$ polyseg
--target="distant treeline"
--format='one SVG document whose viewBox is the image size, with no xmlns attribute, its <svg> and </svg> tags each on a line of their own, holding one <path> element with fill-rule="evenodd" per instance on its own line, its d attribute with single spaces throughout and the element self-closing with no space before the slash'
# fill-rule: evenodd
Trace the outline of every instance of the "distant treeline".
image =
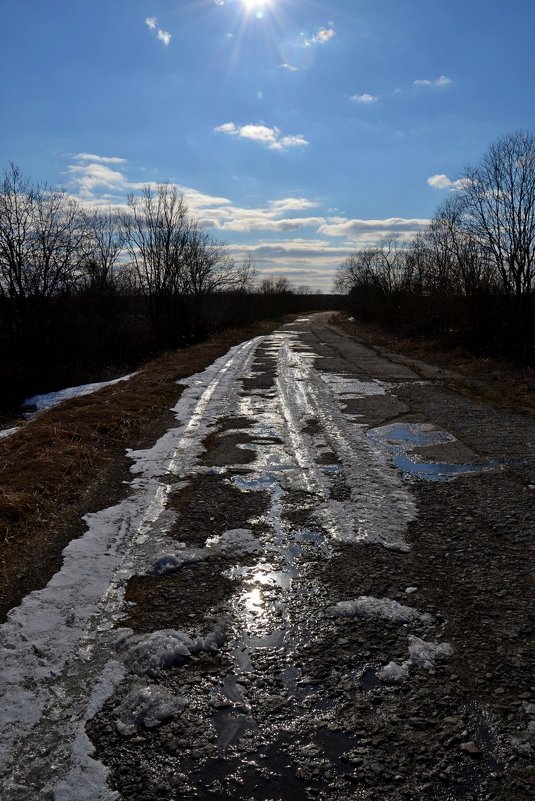
<svg viewBox="0 0 535 801">
<path fill-rule="evenodd" d="M 173 185 L 147 185 L 139 195 L 130 195 L 123 209 L 84 207 L 64 191 L 33 183 L 13 164 L 4 172 L 0 187 L 0 409 L 13 408 L 30 394 L 97 379 L 119 369 L 128 368 L 166 349 L 189 345 L 224 327 L 247 325 L 261 318 L 333 306 L 333 297 L 312 294 L 307 287 L 294 287 L 285 279 L 266 279 L 258 285 L 251 260 L 239 265 L 230 257 L 227 245 L 212 238 L 189 213 L 183 198 Z"/>
<path fill-rule="evenodd" d="M 366 321 L 378 322 L 404 334 L 436 337 L 466 346 L 480 353 L 513 357 L 531 363 L 535 361 L 534 281 L 535 273 L 535 137 L 529 132 L 515 132 L 494 142 L 478 164 L 465 170 L 464 177 L 452 183 L 450 195 L 438 208 L 429 226 L 408 243 L 397 237 L 384 241 L 378 246 L 356 251 L 339 268 L 334 291 L 347 294 L 347 305 L 353 314 Z"/>
</svg>

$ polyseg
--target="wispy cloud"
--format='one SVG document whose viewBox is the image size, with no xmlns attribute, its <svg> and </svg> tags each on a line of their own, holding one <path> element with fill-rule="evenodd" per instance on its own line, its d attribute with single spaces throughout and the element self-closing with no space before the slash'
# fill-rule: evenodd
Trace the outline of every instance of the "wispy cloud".
<svg viewBox="0 0 535 801">
<path fill-rule="evenodd" d="M 455 191 L 465 188 L 468 182 L 468 179 L 464 178 L 452 180 L 445 174 L 437 174 L 429 177 L 427 180 L 427 184 L 434 189 L 441 190 L 449 189 L 451 191 Z"/>
<path fill-rule="evenodd" d="M 68 171 L 81 196 L 88 199 L 93 196 L 94 190 L 98 187 L 105 189 L 121 190 L 126 188 L 127 181 L 121 172 L 114 170 L 102 163 L 96 161 L 87 163 L 82 160 L 82 163 L 74 164 L 67 167 Z"/>
<path fill-rule="evenodd" d="M 151 31 L 155 32 L 157 39 L 161 41 L 165 47 L 169 45 L 172 38 L 172 35 L 168 32 L 158 27 L 157 18 L 155 17 L 147 17 L 144 22 Z"/>
<path fill-rule="evenodd" d="M 109 157 L 101 156 L 93 154 L 85 153 L 80 153 L 72 155 L 72 157 L 80 161 L 87 161 L 100 163 L 107 164 L 121 164 L 126 163 L 126 159 L 118 157 Z"/>
<path fill-rule="evenodd" d="M 296 72 L 300 71 L 299 68 L 289 63 L 283 63 L 279 65 L 280 68 L 291 72 Z"/>
<path fill-rule="evenodd" d="M 229 122 L 216 127 L 214 131 L 228 135 L 251 140 L 258 142 L 269 149 L 280 151 L 295 147 L 302 147 L 310 144 L 303 135 L 283 135 L 278 127 L 270 127 L 263 124 L 249 124 L 241 126 L 237 126 L 233 122 Z"/>
<path fill-rule="evenodd" d="M 351 97 L 351 101 L 362 104 L 372 104 L 378 100 L 378 96 L 365 93 L 360 94 L 356 94 Z"/>
<path fill-rule="evenodd" d="M 440 77 L 434 80 L 424 79 L 419 79 L 414 81 L 413 83 L 415 86 L 434 87 L 443 87 L 451 85 L 454 81 L 445 75 L 441 75 Z"/>
</svg>

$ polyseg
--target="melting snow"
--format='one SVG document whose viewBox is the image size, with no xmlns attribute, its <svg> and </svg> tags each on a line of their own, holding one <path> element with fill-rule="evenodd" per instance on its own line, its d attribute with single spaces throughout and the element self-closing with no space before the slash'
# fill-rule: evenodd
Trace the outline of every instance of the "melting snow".
<svg viewBox="0 0 535 801">
<path fill-rule="evenodd" d="M 193 638 L 183 632 L 169 629 L 148 634 L 138 639 L 132 638 L 133 642 L 130 646 L 125 656 L 125 664 L 129 672 L 139 675 L 147 675 L 155 678 L 163 671 L 182 664 L 188 660 L 192 655 L 205 651 L 216 651 L 225 643 L 225 635 L 221 630 L 217 630 L 204 637 Z"/>
<path fill-rule="evenodd" d="M 251 530 L 242 528 L 225 531 L 222 535 L 212 537 L 207 540 L 205 548 L 195 549 L 184 548 L 178 553 L 167 553 L 158 558 L 152 566 L 152 571 L 159 575 L 177 572 L 186 564 L 190 564 L 219 556 L 257 554 L 263 552 L 263 545 L 253 534 Z"/>
<path fill-rule="evenodd" d="M 382 683 L 389 684 L 398 684 L 403 682 L 409 678 L 409 668 L 419 668 L 428 670 L 434 667 L 436 662 L 445 659 L 453 654 L 453 648 L 449 643 L 433 642 L 425 641 L 413 635 L 409 635 L 408 640 L 408 649 L 409 655 L 407 659 L 403 661 L 401 665 L 392 660 L 377 672 L 377 676 Z"/>
<path fill-rule="evenodd" d="M 380 619 L 395 623 L 404 624 L 416 620 L 429 623 L 432 619 L 428 613 L 421 613 L 412 607 L 401 605 L 397 601 L 386 598 L 380 599 L 368 596 L 360 596 L 359 599 L 339 602 L 330 609 L 336 615 L 344 617 L 367 619 Z"/>
<path fill-rule="evenodd" d="M 409 635 L 408 639 L 409 643 L 408 652 L 409 650 L 409 658 L 406 663 L 410 664 L 411 666 L 429 669 L 433 667 L 436 661 L 451 656 L 453 652 L 453 648 L 449 643 L 431 642 L 427 642 L 413 635 Z"/>
<path fill-rule="evenodd" d="M 58 405 L 64 401 L 73 398 L 93 393 L 102 388 L 126 381 L 138 373 L 133 373 L 105 382 L 91 383 L 74 387 L 67 388 L 53 392 L 33 396 L 25 400 L 22 405 L 22 409 L 27 410 L 29 416 L 35 413 L 42 412 Z"/>
<path fill-rule="evenodd" d="M 134 735 L 138 726 L 153 728 L 172 718 L 185 707 L 187 702 L 184 698 L 175 695 L 166 688 L 152 685 L 146 686 L 137 685 L 133 688 L 114 711 L 118 716 L 116 725 L 119 732 L 126 736 Z"/>
<path fill-rule="evenodd" d="M 260 541 L 254 537 L 251 529 L 231 529 L 225 532 L 219 537 L 215 537 L 210 540 L 207 549 L 208 550 L 216 549 L 223 554 L 255 554 L 263 551 L 263 547 Z"/>
<path fill-rule="evenodd" d="M 0 440 L 8 437 L 12 435 L 21 428 L 19 426 L 9 428 L 0 430 Z"/>
<path fill-rule="evenodd" d="M 88 532 L 65 548 L 62 568 L 43 590 L 29 594 L 0 628 L 0 657 L 2 664 L 0 716 L 0 781 L 4 780 L 6 794 L 18 785 L 26 785 L 35 798 L 45 790 L 59 799 L 102 801 L 117 797 L 105 785 L 105 768 L 91 761 L 91 745 L 80 730 L 92 689 L 98 682 L 123 633 L 114 628 L 114 621 L 122 614 L 123 583 L 156 556 L 147 552 L 159 541 L 155 535 L 162 526 L 163 512 L 170 485 L 157 479 L 174 472 L 191 470 L 203 448 L 202 441 L 219 417 L 226 414 L 233 396 L 233 382 L 245 372 L 260 338 L 236 346 L 202 372 L 182 382 L 187 386 L 175 408 L 177 427 L 166 433 L 152 449 L 131 454 L 135 461 L 131 495 L 118 505 L 86 517 Z M 202 641 L 203 650 L 217 648 L 222 636 L 215 633 Z M 90 784 L 79 776 L 93 776 Z"/>
<path fill-rule="evenodd" d="M 394 661 L 391 661 L 380 670 L 377 672 L 377 676 L 381 682 L 388 684 L 398 684 L 408 679 L 409 673 L 408 665 L 405 661 L 402 665 L 400 665 Z"/>
</svg>

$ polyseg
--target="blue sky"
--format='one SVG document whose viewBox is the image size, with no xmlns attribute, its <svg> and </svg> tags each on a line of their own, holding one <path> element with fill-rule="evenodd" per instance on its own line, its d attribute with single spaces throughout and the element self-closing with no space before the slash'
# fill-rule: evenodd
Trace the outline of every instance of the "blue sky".
<svg viewBox="0 0 535 801">
<path fill-rule="evenodd" d="M 450 0 L 446 3 L 400 0 L 174 0 L 1 0 L 0 11 L 2 85 L 0 89 L 2 166 L 13 160 L 31 177 L 64 187 L 90 205 L 120 202 L 145 182 L 168 181 L 180 185 L 193 213 L 241 259 L 249 250 L 259 269 L 328 291 L 335 267 L 353 250 L 395 232 L 407 237 L 420 228 L 462 174 L 463 166 L 478 159 L 493 139 L 514 129 L 533 129 L 535 3 L 531 0 Z"/>
</svg>

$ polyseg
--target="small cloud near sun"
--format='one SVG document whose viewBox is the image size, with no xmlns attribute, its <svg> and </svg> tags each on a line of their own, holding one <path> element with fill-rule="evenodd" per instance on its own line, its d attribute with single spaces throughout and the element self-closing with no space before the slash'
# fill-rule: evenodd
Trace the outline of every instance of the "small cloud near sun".
<svg viewBox="0 0 535 801">
<path fill-rule="evenodd" d="M 252 140 L 258 142 L 269 149 L 279 151 L 283 151 L 289 148 L 307 146 L 309 143 L 303 135 L 282 135 L 281 131 L 276 127 L 272 128 L 262 124 L 249 124 L 241 126 L 237 126 L 233 122 L 229 122 L 216 127 L 213 131 L 227 135 Z"/>
<path fill-rule="evenodd" d="M 336 33 L 333 22 L 329 22 L 327 26 L 319 29 L 315 34 L 310 37 L 304 37 L 304 46 L 310 46 L 316 44 L 325 44 L 335 37 Z"/>
<path fill-rule="evenodd" d="M 162 42 L 164 46 L 168 46 L 173 36 L 168 32 L 158 27 L 157 22 L 157 18 L 153 17 L 148 17 L 145 19 L 145 23 L 150 30 L 155 32 L 158 40 Z"/>
</svg>

